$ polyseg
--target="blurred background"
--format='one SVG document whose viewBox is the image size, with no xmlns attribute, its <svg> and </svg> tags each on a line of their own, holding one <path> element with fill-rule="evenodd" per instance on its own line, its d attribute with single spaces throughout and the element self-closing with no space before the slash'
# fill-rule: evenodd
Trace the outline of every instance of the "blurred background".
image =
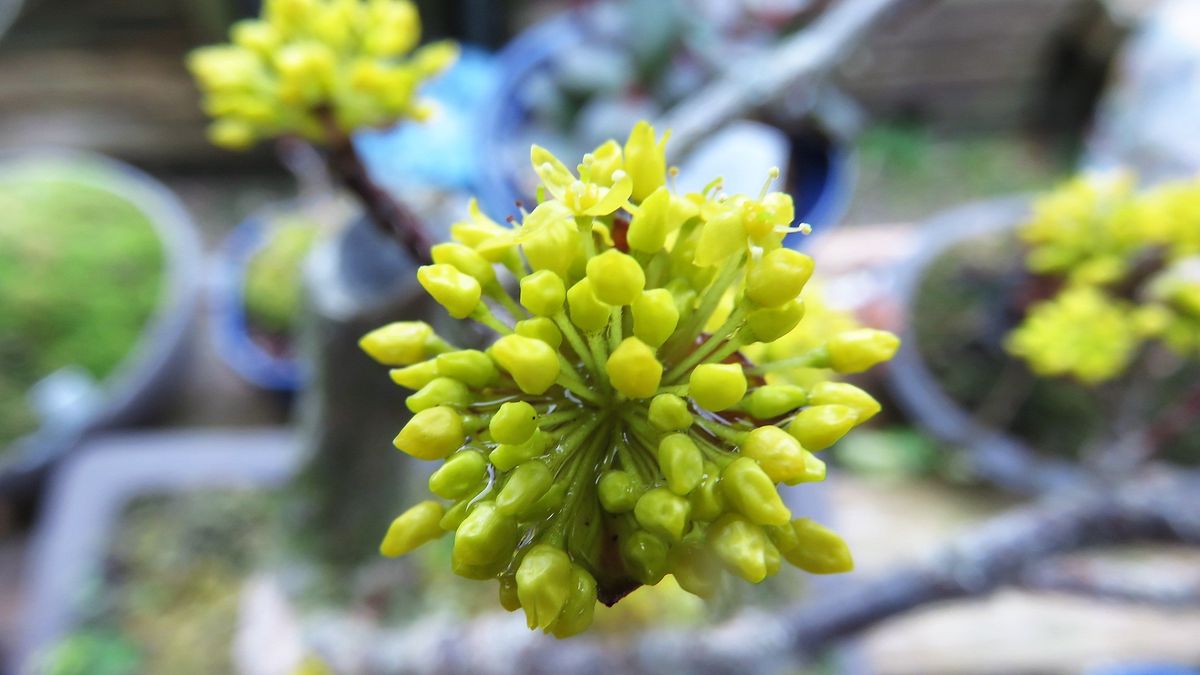
<svg viewBox="0 0 1200 675">
<path fill-rule="evenodd" d="M 431 121 L 358 132 L 353 143 L 374 182 L 409 205 L 439 238 L 476 195 L 484 212 L 501 223 L 536 185 L 527 160 L 530 142 L 575 157 L 645 118 L 677 126 L 681 188 L 723 174 L 730 191 L 756 192 L 768 167 L 777 166 L 813 234 L 790 242 L 816 257 L 823 300 L 840 317 L 902 333 L 906 349 L 870 389 L 884 397 L 885 414 L 832 449 L 831 480 L 794 496 L 801 508 L 836 524 L 856 553 L 857 572 L 832 579 L 785 575 L 773 585 L 707 606 L 665 583 L 598 615 L 598 629 L 616 650 L 648 626 L 704 627 L 736 615 L 833 597 L 954 550 L 996 549 L 963 537 L 996 531 L 994 517 L 1014 513 L 1015 548 L 955 569 L 954 592 L 889 611 L 758 670 L 768 672 L 916 674 L 991 673 L 1200 673 L 1200 496 L 1169 503 L 1193 530 L 1157 522 L 1148 537 L 1119 519 L 1068 546 L 1044 546 L 1042 504 L 1083 503 L 1093 487 L 1139 499 L 1135 475 L 1189 476 L 1200 457 L 1200 429 L 1194 397 L 1200 374 L 1193 357 L 1147 355 L 1124 378 L 1099 385 L 1037 373 L 1003 346 L 1028 309 L 1016 229 L 1031 219 L 1030 203 L 1079 173 L 1127 169 L 1145 189 L 1195 177 L 1200 167 L 1200 2 L 1192 0 L 418 0 L 425 41 L 452 37 L 464 46 L 459 62 L 423 90 L 437 105 Z M 190 49 L 223 41 L 231 23 L 260 11 L 253 0 L 0 0 L 0 653 L 7 673 L 437 673 L 424 640 L 494 606 L 493 589 L 450 576 L 443 548 L 401 565 L 372 560 L 378 536 L 425 477 L 390 448 L 405 398 L 354 346 L 361 333 L 388 320 L 422 318 L 453 332 L 441 311 L 412 298 L 412 261 L 362 223 L 362 206 L 327 173 L 321 151 L 292 138 L 233 153 L 209 142 L 199 92 L 184 63 Z M 1169 408 L 1168 437 L 1147 419 Z M 1200 318 L 1178 331 L 1200 337 Z M 740 103 L 721 109 L 722 91 Z"/>
</svg>

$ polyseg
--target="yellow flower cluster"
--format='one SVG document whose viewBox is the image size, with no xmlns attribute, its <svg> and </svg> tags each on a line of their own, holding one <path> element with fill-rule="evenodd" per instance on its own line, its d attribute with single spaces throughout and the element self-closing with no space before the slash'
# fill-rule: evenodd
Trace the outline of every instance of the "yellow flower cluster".
<svg viewBox="0 0 1200 675">
<path fill-rule="evenodd" d="M 815 574 L 851 569 L 851 555 L 838 535 L 810 519 L 793 516 L 777 487 L 824 480 L 826 467 L 816 454 L 880 410 L 872 396 L 850 384 L 821 380 L 808 385 L 766 382 L 765 374 L 805 367 L 858 373 L 892 357 L 899 341 L 890 333 L 865 329 L 836 331 L 805 349 L 756 366 L 742 350 L 789 336 L 806 314 L 801 294 L 814 268 L 811 258 L 781 246 L 794 218 L 791 199 L 765 186 L 758 196 L 721 194 L 718 180 L 701 193 L 682 194 L 668 186 L 664 142 L 644 121 L 636 126 L 623 146 L 611 140 L 584 157 L 574 172 L 539 146 L 530 155 L 543 186 L 541 201 L 510 228 L 493 223 L 472 206 L 471 218 L 452 227 L 453 242 L 433 247 L 433 263 L 418 270 L 418 281 L 452 316 L 480 321 L 499 335 L 487 350 L 454 349 L 422 322 L 391 323 L 363 337 L 362 347 L 391 370 L 396 383 L 415 390 L 407 402 L 414 415 L 394 440 L 399 449 L 415 457 L 443 462 L 428 482 L 435 499 L 420 503 L 396 518 L 381 545 L 384 555 L 398 556 L 453 531 L 452 569 L 463 577 L 499 580 L 501 605 L 511 610 L 524 609 L 528 625 L 564 638 L 588 628 L 596 601 L 612 604 L 642 584 L 654 585 L 670 574 L 687 592 L 711 597 L 729 574 L 756 584 L 776 572 L 784 561 Z"/>
<path fill-rule="evenodd" d="M 416 49 L 421 30 L 418 12 L 410 0 L 264 0 L 261 18 L 238 21 L 230 31 L 231 43 L 200 48 L 189 54 L 188 65 L 204 95 L 203 108 L 213 119 L 209 136 L 216 145 L 243 150 L 261 139 L 293 134 L 318 143 L 327 143 L 333 133 L 344 135 L 359 128 L 384 126 L 404 118 L 425 119 L 430 109 L 415 96 L 421 83 L 445 70 L 456 58 L 459 50 L 453 42 L 438 42 Z"/>
<path fill-rule="evenodd" d="M 1182 356 L 1200 355 L 1200 202 L 1200 180 L 1174 182 L 1139 193 L 1128 173 L 1078 177 L 1035 202 L 1033 217 L 1019 232 L 1028 247 L 1027 266 L 1036 273 L 1064 277 L 1064 289 L 1055 296 L 1032 307 L 1022 324 L 1011 333 L 1006 344 L 1010 352 L 1027 360 L 1035 372 L 1045 375 L 1067 375 L 1093 385 L 1123 373 L 1145 340 L 1158 338 Z"/>
</svg>

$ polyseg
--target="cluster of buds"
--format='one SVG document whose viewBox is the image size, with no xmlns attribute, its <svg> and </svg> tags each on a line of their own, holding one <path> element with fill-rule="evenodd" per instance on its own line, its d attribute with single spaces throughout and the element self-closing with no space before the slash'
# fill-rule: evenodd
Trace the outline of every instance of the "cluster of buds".
<svg viewBox="0 0 1200 675">
<path fill-rule="evenodd" d="M 433 264 L 418 269 L 418 281 L 453 317 L 475 319 L 500 335 L 486 350 L 455 349 L 422 322 L 397 322 L 372 331 L 360 343 L 370 356 L 390 367 L 393 381 L 416 391 L 406 401 L 414 414 L 395 439 L 396 447 L 414 457 L 443 462 L 428 481 L 436 500 L 423 501 L 394 520 L 381 546 L 384 555 L 397 556 L 453 531 L 452 567 L 457 574 L 474 579 L 498 579 L 500 602 L 508 610 L 524 609 L 529 626 L 564 638 L 588 628 L 597 600 L 610 605 L 641 585 L 654 585 L 670 573 L 682 588 L 701 597 L 712 597 L 729 574 L 756 584 L 776 572 L 784 561 L 815 574 L 850 570 L 851 553 L 834 531 L 790 512 L 777 487 L 824 480 L 827 467 L 816 455 L 881 409 L 868 393 L 848 383 L 824 380 L 805 385 L 766 382 L 766 374 L 807 367 L 856 374 L 892 357 L 899 343 L 894 335 L 864 328 L 838 332 L 807 350 L 755 365 L 742 351 L 789 336 L 806 314 L 802 292 L 814 269 L 810 257 L 782 246 L 784 235 L 795 230 L 791 197 L 769 189 L 777 170 L 757 197 L 721 194 L 719 180 L 700 193 L 681 194 L 669 186 L 662 139 L 643 121 L 623 146 L 611 140 L 584 157 L 574 173 L 543 148 L 533 146 L 532 163 L 543 184 L 536 207 L 507 228 L 490 221 L 472 205 L 471 218 L 452 227 L 453 242 L 433 247 Z"/>
<path fill-rule="evenodd" d="M 1061 278 L 1063 288 L 1054 296 L 1031 307 L 1024 321 L 1007 337 L 1008 351 L 1026 360 L 1034 371 L 1042 375 L 1069 376 L 1089 385 L 1103 382 L 1124 373 L 1145 342 L 1157 339 L 1182 357 L 1200 356 L 1200 180 L 1171 183 L 1138 193 L 1132 176 L 1124 172 L 1078 177 L 1036 201 L 1032 218 L 1019 231 L 1028 249 L 1025 263 L 1034 273 Z"/>
<path fill-rule="evenodd" d="M 188 65 L 204 93 L 204 109 L 214 120 L 209 131 L 212 142 L 224 147 L 241 150 L 264 138 L 293 134 L 318 143 L 328 143 L 332 134 L 343 136 L 359 128 L 386 126 L 401 119 L 424 119 L 430 109 L 415 96 L 421 82 L 442 72 L 457 58 L 458 47 L 450 42 L 435 43 L 416 49 L 421 30 L 418 12 L 410 0 L 264 0 L 261 18 L 238 21 L 230 31 L 231 43 L 200 48 L 189 54 Z"/>
</svg>

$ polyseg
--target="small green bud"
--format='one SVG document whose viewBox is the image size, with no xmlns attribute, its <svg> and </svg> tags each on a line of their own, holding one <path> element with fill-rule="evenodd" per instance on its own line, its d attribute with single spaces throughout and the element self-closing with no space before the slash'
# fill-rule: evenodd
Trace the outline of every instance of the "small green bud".
<svg viewBox="0 0 1200 675">
<path fill-rule="evenodd" d="M 536 316 L 545 317 L 552 317 L 561 309 L 566 298 L 566 290 L 562 280 L 558 275 L 549 270 L 541 270 L 523 277 L 520 281 L 520 304 Z"/>
<path fill-rule="evenodd" d="M 843 405 L 856 411 L 858 424 L 865 422 L 881 410 L 881 405 L 869 394 L 856 386 L 840 382 L 826 381 L 814 385 L 809 392 L 809 405 L 816 406 L 832 404 Z"/>
<path fill-rule="evenodd" d="M 662 487 L 647 490 L 638 500 L 634 509 L 634 514 L 639 524 L 651 532 L 674 542 L 680 541 L 687 526 L 690 506 L 687 500 Z"/>
<path fill-rule="evenodd" d="M 587 261 L 586 273 L 592 289 L 598 299 L 609 305 L 620 306 L 632 304 L 640 295 L 645 285 L 644 271 L 634 258 L 615 249 L 609 249 Z"/>
<path fill-rule="evenodd" d="M 685 430 L 691 426 L 693 420 L 686 401 L 680 397 L 672 394 L 661 394 L 654 397 L 650 403 L 648 415 L 649 421 L 657 428 L 664 431 L 680 431 Z"/>
<path fill-rule="evenodd" d="M 448 407 L 438 406 L 417 412 L 401 430 L 393 441 L 396 448 L 418 459 L 426 460 L 443 459 L 463 445 L 465 434 L 460 414 Z"/>
<path fill-rule="evenodd" d="M 807 399 L 807 393 L 803 388 L 793 385 L 766 385 L 755 388 L 743 401 L 743 409 L 755 418 L 763 420 L 774 418 L 785 414 L 806 403 Z"/>
<path fill-rule="evenodd" d="M 566 497 L 568 484 L 564 482 L 554 482 L 542 497 L 537 500 L 531 508 L 526 511 L 523 517 L 529 520 L 535 520 L 547 517 L 559 511 Z"/>
<path fill-rule="evenodd" d="M 840 333 L 827 341 L 830 366 L 839 373 L 860 373 L 893 357 L 900 345 L 899 338 L 892 333 L 871 329 L 859 329 Z"/>
<path fill-rule="evenodd" d="M 552 633 L 558 638 L 564 638 L 576 635 L 587 629 L 592 624 L 597 598 L 597 588 L 595 580 L 585 569 L 578 565 L 572 565 L 570 588 L 570 594 L 557 619 L 551 627 Z"/>
<path fill-rule="evenodd" d="M 509 471 L 518 465 L 541 455 L 545 452 L 552 440 L 549 435 L 538 429 L 527 440 L 520 444 L 501 444 L 489 453 L 489 460 L 499 471 Z"/>
<path fill-rule="evenodd" d="M 644 530 L 637 530 L 622 539 L 620 546 L 621 556 L 630 575 L 636 580 L 646 585 L 655 585 L 664 577 L 668 570 L 667 560 L 669 549 L 667 543 L 660 538 Z"/>
<path fill-rule="evenodd" d="M 643 120 L 638 122 L 632 130 L 624 146 L 624 170 L 632 180 L 631 199 L 635 202 L 641 202 L 648 198 L 653 192 L 665 184 L 666 174 L 665 146 L 670 135 L 669 131 L 656 141 L 653 127 Z"/>
<path fill-rule="evenodd" d="M 605 367 L 610 380 L 614 388 L 628 398 L 647 398 L 653 396 L 657 391 L 662 377 L 663 367 L 654 355 L 654 350 L 636 337 L 631 337 L 623 340 L 610 356 Z"/>
<path fill-rule="evenodd" d="M 627 240 L 630 249 L 647 253 L 655 253 L 663 249 L 666 239 L 672 228 L 672 223 L 681 221 L 671 220 L 671 192 L 661 185 L 642 202 L 630 222 L 627 232 Z"/>
<path fill-rule="evenodd" d="M 451 508 L 447 509 L 439 523 L 439 527 L 445 532 L 455 531 L 465 519 L 471 510 L 471 498 L 463 498 L 454 504 Z"/>
<path fill-rule="evenodd" d="M 493 502 L 484 501 L 477 503 L 456 530 L 453 548 L 453 557 L 465 566 L 488 566 L 507 559 L 511 554 L 517 542 L 517 531 L 515 521 L 501 513 Z"/>
<path fill-rule="evenodd" d="M 691 492 L 700 482 L 703 477 L 703 456 L 693 440 L 684 434 L 676 433 L 664 437 L 659 443 L 658 452 L 658 461 L 667 483 L 667 487 L 677 495 L 685 496 Z"/>
<path fill-rule="evenodd" d="M 547 492 L 554 480 L 553 474 L 543 462 L 532 459 L 517 466 L 508 477 L 496 498 L 497 510 L 506 515 L 516 517 L 522 516 Z"/>
<path fill-rule="evenodd" d="M 679 315 L 674 296 L 665 288 L 646 290 L 633 301 L 632 308 L 634 334 L 642 341 L 654 347 L 661 346 L 674 332 L 677 326 Z"/>
<path fill-rule="evenodd" d="M 714 466 L 708 466 L 706 470 L 706 474 L 699 484 L 689 495 L 692 517 L 699 521 L 713 521 L 727 511 L 727 503 L 720 482 L 719 470 Z"/>
<path fill-rule="evenodd" d="M 487 475 L 487 460 L 482 453 L 475 450 L 464 450 L 449 457 L 429 478 L 428 487 L 433 494 L 449 500 L 458 500 L 477 492 Z"/>
<path fill-rule="evenodd" d="M 409 366 L 425 359 L 432 354 L 445 349 L 444 343 L 427 323 L 419 321 L 395 322 L 373 330 L 365 335 L 359 342 L 360 347 L 375 360 L 385 365 L 396 366 Z"/>
<path fill-rule="evenodd" d="M 380 547 L 380 552 L 387 557 L 398 557 L 406 554 L 425 544 L 438 538 L 444 534 L 438 524 L 443 515 L 442 506 L 435 501 L 423 501 L 409 509 L 393 520 Z"/>
<path fill-rule="evenodd" d="M 557 350 L 562 343 L 563 337 L 561 332 L 550 318 L 542 317 L 536 317 L 516 322 L 514 329 L 515 333 L 522 336 L 540 340 Z"/>
<path fill-rule="evenodd" d="M 771 481 L 792 484 L 821 481 L 825 478 L 825 464 L 802 447 L 799 441 L 785 431 L 774 426 L 763 426 L 751 431 L 741 444 L 741 454 L 757 461 Z"/>
<path fill-rule="evenodd" d="M 425 290 L 455 318 L 462 319 L 470 315 L 479 304 L 482 292 L 479 282 L 472 277 L 447 264 L 435 264 L 419 267 L 417 273 L 418 281 Z"/>
<path fill-rule="evenodd" d="M 495 272 L 490 262 L 474 249 L 459 243 L 443 243 L 432 246 L 431 251 L 432 260 L 436 263 L 449 265 L 463 273 L 472 277 L 482 286 L 486 286 L 496 280 Z"/>
<path fill-rule="evenodd" d="M 795 300 L 813 273 L 814 263 L 811 257 L 787 248 L 779 248 L 766 253 L 760 261 L 747 272 L 745 292 L 747 297 L 760 306 L 774 308 Z"/>
<path fill-rule="evenodd" d="M 849 548 L 843 539 L 834 532 L 810 519 L 798 519 L 780 529 L 788 530 L 787 536 L 779 537 L 778 548 L 788 562 L 805 571 L 814 574 L 832 574 L 848 572 L 854 569 L 853 558 Z"/>
<path fill-rule="evenodd" d="M 697 542 L 685 542 L 673 547 L 668 556 L 668 564 L 670 572 L 678 583 L 685 591 L 706 599 L 714 597 L 720 585 L 723 573 L 719 561 L 709 547 Z"/>
<path fill-rule="evenodd" d="M 489 429 L 493 439 L 499 443 L 510 444 L 521 444 L 528 440 L 537 429 L 537 413 L 533 406 L 524 401 L 513 401 L 502 404 L 490 421 Z"/>
<path fill-rule="evenodd" d="M 755 523 L 763 525 L 779 525 L 787 523 L 791 517 L 791 513 L 782 500 L 772 480 L 763 469 L 753 458 L 741 457 L 728 465 L 722 473 L 721 482 L 723 493 L 731 506 Z"/>
<path fill-rule="evenodd" d="M 747 390 L 747 382 L 740 364 L 701 364 L 692 371 L 689 381 L 689 396 L 701 407 L 714 412 L 728 409 L 739 403 Z"/>
<path fill-rule="evenodd" d="M 542 341 L 517 335 L 506 335 L 497 340 L 489 349 L 494 360 L 511 375 L 520 389 L 526 393 L 540 395 L 550 388 L 556 380 L 560 371 L 558 356 L 554 349 Z"/>
<path fill-rule="evenodd" d="M 589 278 L 585 277 L 571 287 L 567 292 L 567 301 L 571 321 L 582 330 L 589 332 L 596 332 L 608 325 L 611 311 L 611 307 L 600 300 L 594 292 Z"/>
<path fill-rule="evenodd" d="M 446 406 L 458 409 L 464 408 L 472 402 L 472 396 L 467 386 L 460 381 L 446 377 L 439 377 L 431 381 L 406 399 L 406 406 L 415 413 L 438 406 Z"/>
<path fill-rule="evenodd" d="M 762 528 L 738 514 L 725 514 L 708 529 L 707 538 L 715 554 L 728 569 L 750 583 L 759 583 L 779 570 L 780 562 L 780 554 L 771 542 Z"/>
<path fill-rule="evenodd" d="M 643 489 L 638 480 L 628 472 L 620 470 L 611 470 L 603 473 L 600 478 L 598 485 L 598 496 L 602 507 L 609 513 L 618 514 L 632 511 L 642 493 Z"/>
<path fill-rule="evenodd" d="M 770 343 L 788 334 L 799 324 L 805 313 L 805 306 L 803 300 L 797 299 L 777 307 L 756 309 L 748 315 L 745 329 L 749 334 L 748 338 L 758 342 Z"/>
<path fill-rule="evenodd" d="M 391 369 L 388 374 L 396 384 L 414 390 L 420 389 L 439 376 L 436 360 L 432 359 L 405 367 Z"/>
<path fill-rule="evenodd" d="M 487 355 L 479 350 L 468 349 L 444 353 L 434 359 L 439 375 L 455 379 L 465 383 L 472 388 L 479 389 L 493 383 L 497 377 L 497 373 L 493 363 Z"/>
<path fill-rule="evenodd" d="M 858 423 L 859 412 L 850 406 L 835 404 L 809 406 L 797 413 L 788 427 L 788 432 L 798 440 L 803 447 L 813 452 L 824 450 L 835 443 Z"/>
<path fill-rule="evenodd" d="M 562 549 L 545 544 L 536 544 L 525 553 L 517 570 L 516 579 L 519 600 L 526 613 L 527 624 L 530 629 L 548 630 L 562 611 L 573 589 L 572 565 L 568 556 Z"/>
<path fill-rule="evenodd" d="M 498 595 L 501 606 L 508 612 L 514 612 L 522 608 L 521 607 L 515 576 L 503 575 L 498 578 L 499 584 Z"/>
</svg>

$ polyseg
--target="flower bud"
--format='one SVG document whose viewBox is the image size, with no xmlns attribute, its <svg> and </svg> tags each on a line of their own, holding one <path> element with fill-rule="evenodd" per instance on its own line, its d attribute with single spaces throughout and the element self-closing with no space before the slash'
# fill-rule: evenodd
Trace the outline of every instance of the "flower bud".
<svg viewBox="0 0 1200 675">
<path fill-rule="evenodd" d="M 857 373 L 865 371 L 877 364 L 889 360 L 896 352 L 900 344 L 899 338 L 892 333 L 871 329 L 859 329 L 840 333 L 827 341 L 830 366 L 839 373 Z"/>
<path fill-rule="evenodd" d="M 465 519 L 471 510 L 472 502 L 470 498 L 463 498 L 454 504 L 451 508 L 447 509 L 439 522 L 439 527 L 444 531 L 455 531 Z"/>
<path fill-rule="evenodd" d="M 417 273 L 418 281 L 425 290 L 455 318 L 462 319 L 470 315 L 479 304 L 482 292 L 479 282 L 474 278 L 447 264 L 435 264 L 419 267 Z"/>
<path fill-rule="evenodd" d="M 540 395 L 550 388 L 559 376 L 560 368 L 557 352 L 543 341 L 516 335 L 507 335 L 496 341 L 489 349 L 492 357 L 503 369 L 509 373 L 522 391 L 531 394 Z"/>
<path fill-rule="evenodd" d="M 390 378 L 398 385 L 414 390 L 420 389 L 439 376 L 436 360 L 431 359 L 402 368 L 394 368 L 389 371 Z"/>
<path fill-rule="evenodd" d="M 592 624 L 597 599 L 597 588 L 595 578 L 579 565 L 572 565 L 570 588 L 571 590 L 567 600 L 551 629 L 554 636 L 560 639 L 580 634 Z"/>
<path fill-rule="evenodd" d="M 788 432 L 798 440 L 804 448 L 812 452 L 824 450 L 836 442 L 858 423 L 858 411 L 845 405 L 828 404 L 810 406 L 798 412 L 788 427 Z"/>
<path fill-rule="evenodd" d="M 599 501 L 606 512 L 614 514 L 624 513 L 632 510 L 643 492 L 643 488 L 635 477 L 626 471 L 618 470 L 608 470 L 601 475 L 597 488 Z"/>
<path fill-rule="evenodd" d="M 746 276 L 745 294 L 750 300 L 763 307 L 778 307 L 796 299 L 811 276 L 814 268 L 814 262 L 810 257 L 793 250 L 785 248 L 779 248 L 766 253 L 760 261 L 751 267 Z"/>
<path fill-rule="evenodd" d="M 667 236 L 671 233 L 673 223 L 682 222 L 671 219 L 671 195 L 665 186 L 661 186 L 643 200 L 631 220 L 627 232 L 627 241 L 630 249 L 647 253 L 655 253 L 663 249 Z"/>
<path fill-rule="evenodd" d="M 714 412 L 725 410 L 734 406 L 741 400 L 747 390 L 747 381 L 739 364 L 703 364 L 696 367 L 690 375 L 688 392 L 690 397 L 701 407 Z"/>
<path fill-rule="evenodd" d="M 567 300 L 570 318 L 573 323 L 581 329 L 588 332 L 596 332 L 608 325 L 611 312 L 611 307 L 598 299 L 594 292 L 589 279 L 584 277 L 567 291 Z"/>
<path fill-rule="evenodd" d="M 588 175 L 584 180 L 608 187 L 613 185 L 615 180 L 614 175 L 617 171 L 623 170 L 622 147 L 615 140 L 609 139 L 592 151 L 584 156 L 585 165 L 581 170 L 581 175 L 586 171 Z"/>
<path fill-rule="evenodd" d="M 460 415 L 450 407 L 438 406 L 417 412 L 401 430 L 393 441 L 396 448 L 418 459 L 426 460 L 443 459 L 463 445 L 465 433 Z"/>
<path fill-rule="evenodd" d="M 788 562 L 805 571 L 814 574 L 832 574 L 853 571 L 854 563 L 849 548 L 842 538 L 834 532 L 810 519 L 798 519 L 781 528 L 791 531 L 777 542 L 780 551 Z"/>
<path fill-rule="evenodd" d="M 475 389 L 480 389 L 494 382 L 498 376 L 493 363 L 487 355 L 479 350 L 469 349 L 449 352 L 441 354 L 434 359 L 439 376 L 458 380 Z"/>
<path fill-rule="evenodd" d="M 722 491 L 731 506 L 755 523 L 763 525 L 779 525 L 787 523 L 791 517 L 791 513 L 784 504 L 772 480 L 758 463 L 753 458 L 741 457 L 728 465 L 722 473 L 721 480 Z"/>
<path fill-rule="evenodd" d="M 650 403 L 648 415 L 649 421 L 657 428 L 663 431 L 680 431 L 685 430 L 691 426 L 693 420 L 686 401 L 680 397 L 673 394 L 661 394 L 654 397 Z"/>
<path fill-rule="evenodd" d="M 462 564 L 468 566 L 488 566 L 507 559 L 511 554 L 517 542 L 517 531 L 515 521 L 501 513 L 492 502 L 484 501 L 476 504 L 456 530 L 453 548 L 453 557 Z"/>
<path fill-rule="evenodd" d="M 566 290 L 562 280 L 557 274 L 548 270 L 541 270 L 523 277 L 520 281 L 520 304 L 536 316 L 545 317 L 551 317 L 561 310 L 563 304 L 566 299 Z"/>
<path fill-rule="evenodd" d="M 699 484 L 689 495 L 689 501 L 691 505 L 691 514 L 694 520 L 701 521 L 713 521 L 727 511 L 727 503 L 720 482 L 719 470 L 714 466 L 706 467 L 706 474 Z"/>
<path fill-rule="evenodd" d="M 508 477 L 496 498 L 497 510 L 506 515 L 516 517 L 524 515 L 547 491 L 555 479 L 549 468 L 542 461 L 532 460 L 518 465 Z"/>
<path fill-rule="evenodd" d="M 701 226 L 699 238 L 696 243 L 693 261 L 695 265 L 702 268 L 715 266 L 730 256 L 745 251 L 747 243 L 747 235 L 744 225 L 744 210 L 735 203 L 726 203 Z"/>
<path fill-rule="evenodd" d="M 846 383 L 828 381 L 815 384 L 809 392 L 809 405 L 815 406 L 831 404 L 844 405 L 856 411 L 858 425 L 871 418 L 881 410 L 881 405 L 872 397 L 868 393 L 857 387 Z"/>
<path fill-rule="evenodd" d="M 687 500 L 662 487 L 647 490 L 638 500 L 635 506 L 634 515 L 640 525 L 650 532 L 664 537 L 673 542 L 680 541 L 687 526 L 690 506 Z"/>
<path fill-rule="evenodd" d="M 444 534 L 438 524 L 443 515 L 442 506 L 434 501 L 423 501 L 409 509 L 393 520 L 380 547 L 381 554 L 387 557 L 398 557 L 406 554 L 425 544 L 438 538 Z"/>
<path fill-rule="evenodd" d="M 360 339 L 359 346 L 371 357 L 384 365 L 397 366 L 408 366 L 424 360 L 430 355 L 445 351 L 447 347 L 427 323 L 420 321 L 395 322 L 373 330 Z"/>
<path fill-rule="evenodd" d="M 556 482 L 522 515 L 527 519 L 532 521 L 546 518 L 560 510 L 567 494 L 567 484 L 563 482 Z"/>
<path fill-rule="evenodd" d="M 572 565 L 568 556 L 562 549 L 546 544 L 536 544 L 525 553 L 517 570 L 516 579 L 519 600 L 526 613 L 527 624 L 530 629 L 548 630 L 562 611 L 573 589 Z"/>
<path fill-rule="evenodd" d="M 798 298 L 779 306 L 771 308 L 763 308 L 752 311 L 748 316 L 746 325 L 744 329 L 748 332 L 748 339 L 764 343 L 770 343 L 786 335 L 795 329 L 805 314 L 805 306 L 803 300 Z"/>
<path fill-rule="evenodd" d="M 725 514 L 708 529 L 707 538 L 714 553 L 729 570 L 750 583 L 758 583 L 778 571 L 780 563 L 780 553 L 770 541 L 762 528 L 738 514 Z"/>
<path fill-rule="evenodd" d="M 802 447 L 799 441 L 785 431 L 774 426 L 762 426 L 750 432 L 740 446 L 742 455 L 757 461 L 772 482 L 783 482 L 790 484 L 822 481 L 825 477 L 825 467 L 824 463 Z"/>
<path fill-rule="evenodd" d="M 674 296 L 667 289 L 659 288 L 642 292 L 633 302 L 631 309 L 634 335 L 647 344 L 657 348 L 663 344 L 674 332 L 677 326 L 679 315 Z"/>
<path fill-rule="evenodd" d="M 506 444 L 521 444 L 528 440 L 537 429 L 537 413 L 533 406 L 524 401 L 513 401 L 502 404 L 489 422 L 489 431 L 496 442 Z"/>
<path fill-rule="evenodd" d="M 499 577 L 499 584 L 498 595 L 501 606 L 508 612 L 514 612 L 522 608 L 521 607 L 515 576 L 510 576 L 506 574 Z"/>
<path fill-rule="evenodd" d="M 623 395 L 630 398 L 647 398 L 653 396 L 657 391 L 662 377 L 663 367 L 656 357 L 652 349 L 636 337 L 631 337 L 623 340 L 610 356 L 606 364 L 605 369 L 614 388 Z"/>
<path fill-rule="evenodd" d="M 432 246 L 430 253 L 434 263 L 450 265 L 459 271 L 472 277 L 483 287 L 496 281 L 495 272 L 490 261 L 483 257 L 480 253 L 469 247 L 458 243 L 443 243 Z"/>
<path fill-rule="evenodd" d="M 482 453 L 475 450 L 464 450 L 449 457 L 429 478 L 428 487 L 433 494 L 448 500 L 462 499 L 478 491 L 487 475 L 487 460 Z"/>
<path fill-rule="evenodd" d="M 669 137 L 669 130 L 656 142 L 654 128 L 645 121 L 639 121 L 632 130 L 624 146 L 624 170 L 632 180 L 632 191 L 630 197 L 634 202 L 642 202 L 656 190 L 665 184 L 666 172 L 665 146 Z"/>
<path fill-rule="evenodd" d="M 745 398 L 742 404 L 742 408 L 755 418 L 764 420 L 774 418 L 785 414 L 804 404 L 807 400 L 807 393 L 803 388 L 793 385 L 765 385 L 756 388 Z"/>
<path fill-rule="evenodd" d="M 722 572 L 719 561 L 708 546 L 694 542 L 685 542 L 673 547 L 668 556 L 668 569 L 682 589 L 701 598 L 710 599 L 715 596 L 721 582 Z"/>
<path fill-rule="evenodd" d="M 606 304 L 618 306 L 629 305 L 640 295 L 645 285 L 644 271 L 634 258 L 615 249 L 609 249 L 587 261 L 586 273 L 592 289 L 598 299 Z"/>
<path fill-rule="evenodd" d="M 646 585 L 656 585 L 667 573 L 668 544 L 660 538 L 644 530 L 637 530 L 622 539 L 620 546 L 621 556 L 630 575 L 636 580 Z"/>
<path fill-rule="evenodd" d="M 501 444 L 489 453 L 489 460 L 499 471 L 509 471 L 518 465 L 522 463 L 544 454 L 552 440 L 550 436 L 538 429 L 527 440 L 520 444 Z"/>
<path fill-rule="evenodd" d="M 515 333 L 522 336 L 540 340 L 557 350 L 561 345 L 563 338 L 562 334 L 551 319 L 544 317 L 536 317 L 516 322 L 514 329 Z"/>
<path fill-rule="evenodd" d="M 703 458 L 700 450 L 687 435 L 676 433 L 664 437 L 660 442 L 658 448 L 658 462 L 671 492 L 683 496 L 691 492 L 700 482 L 703 477 Z"/>
<path fill-rule="evenodd" d="M 439 377 L 431 381 L 406 399 L 406 406 L 414 413 L 438 406 L 446 406 L 458 409 L 464 408 L 472 402 L 472 396 L 466 385 L 457 380 L 445 377 Z"/>
</svg>

